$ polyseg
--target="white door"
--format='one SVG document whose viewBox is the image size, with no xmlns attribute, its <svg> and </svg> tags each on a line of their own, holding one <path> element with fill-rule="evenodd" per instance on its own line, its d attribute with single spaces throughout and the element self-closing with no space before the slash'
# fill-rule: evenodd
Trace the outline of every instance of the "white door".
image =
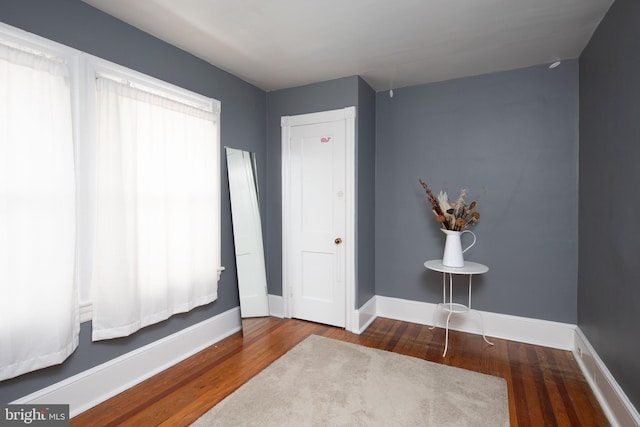
<svg viewBox="0 0 640 427">
<path fill-rule="evenodd" d="M 284 275 L 289 298 L 284 298 L 291 317 L 337 326 L 345 327 L 353 293 L 351 276 L 353 269 L 351 252 L 353 247 L 352 224 L 348 218 L 353 205 L 353 180 L 349 179 L 354 169 L 347 163 L 354 161 L 350 153 L 349 134 L 353 129 L 344 117 L 330 121 L 332 112 L 327 112 L 328 116 L 318 113 L 312 115 L 294 116 L 303 122 L 295 125 L 296 121 L 291 118 L 287 141 L 283 141 L 283 170 L 286 183 L 283 187 L 283 240 Z M 321 122 L 314 123 L 314 118 Z"/>
</svg>

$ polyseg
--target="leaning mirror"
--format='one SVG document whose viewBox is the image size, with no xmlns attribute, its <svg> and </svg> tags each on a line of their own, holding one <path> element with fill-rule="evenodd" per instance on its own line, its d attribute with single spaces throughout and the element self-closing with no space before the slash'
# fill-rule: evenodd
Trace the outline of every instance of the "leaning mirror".
<svg viewBox="0 0 640 427">
<path fill-rule="evenodd" d="M 225 147 L 226 153 L 234 241 L 241 316 L 243 319 L 268 316 L 269 312 L 267 292 L 267 286 L 261 223 L 258 199 L 258 190 L 256 169 L 255 154 L 247 151 Z"/>
</svg>

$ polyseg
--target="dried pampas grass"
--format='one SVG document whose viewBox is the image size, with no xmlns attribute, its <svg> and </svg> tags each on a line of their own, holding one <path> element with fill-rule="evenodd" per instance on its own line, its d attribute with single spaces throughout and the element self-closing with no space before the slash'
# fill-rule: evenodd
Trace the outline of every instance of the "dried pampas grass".
<svg viewBox="0 0 640 427">
<path fill-rule="evenodd" d="M 469 189 L 462 188 L 455 202 L 451 203 L 446 192 L 440 191 L 436 197 L 426 183 L 421 179 L 418 180 L 424 189 L 427 195 L 427 200 L 431 206 L 437 222 L 441 223 L 443 228 L 454 231 L 460 231 L 472 225 L 475 225 L 480 217 L 479 213 L 475 211 L 476 201 L 473 201 L 469 204 L 466 203 L 465 198 Z"/>
</svg>

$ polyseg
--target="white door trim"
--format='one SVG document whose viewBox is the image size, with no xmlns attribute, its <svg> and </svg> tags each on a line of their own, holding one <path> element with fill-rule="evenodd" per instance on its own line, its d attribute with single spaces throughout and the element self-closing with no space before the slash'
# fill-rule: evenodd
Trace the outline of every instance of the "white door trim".
<svg viewBox="0 0 640 427">
<path fill-rule="evenodd" d="M 289 277 L 290 235 L 287 225 L 291 223 L 289 216 L 291 211 L 291 169 L 290 164 L 291 160 L 290 143 L 291 127 L 345 120 L 346 136 L 346 189 L 346 230 L 344 242 L 346 267 L 345 272 L 345 328 L 353 332 L 353 321 L 355 298 L 355 126 L 356 108 L 352 106 L 343 109 L 292 116 L 285 116 L 281 117 L 282 137 L 282 276 L 283 314 L 285 318 L 291 318 L 292 312 L 291 302 L 292 296 L 292 285 Z"/>
</svg>

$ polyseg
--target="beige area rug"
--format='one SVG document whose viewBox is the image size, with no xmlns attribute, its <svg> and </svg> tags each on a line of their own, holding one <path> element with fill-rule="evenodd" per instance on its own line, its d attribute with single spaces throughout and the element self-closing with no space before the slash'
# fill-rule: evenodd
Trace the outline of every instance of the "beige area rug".
<svg viewBox="0 0 640 427">
<path fill-rule="evenodd" d="M 509 426 L 507 386 L 504 379 L 422 360 L 412 357 L 343 342 L 314 335 L 307 338 L 217 405 L 195 422 L 194 426 L 441 426 Z"/>
</svg>

